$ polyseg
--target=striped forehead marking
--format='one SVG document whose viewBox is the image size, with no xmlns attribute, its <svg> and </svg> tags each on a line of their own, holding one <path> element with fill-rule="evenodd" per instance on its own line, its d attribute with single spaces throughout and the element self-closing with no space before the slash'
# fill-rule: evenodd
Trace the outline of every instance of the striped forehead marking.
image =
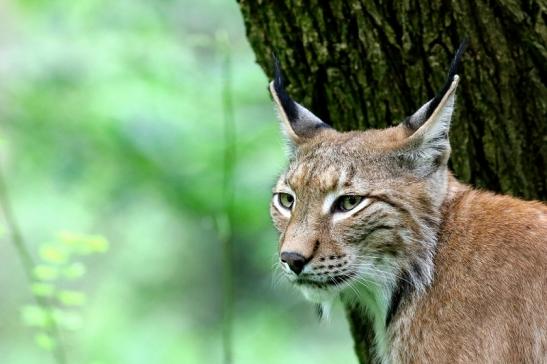
<svg viewBox="0 0 547 364">
<path fill-rule="evenodd" d="M 327 165 L 320 163 L 313 164 L 309 163 L 303 163 L 301 164 L 289 169 L 285 178 L 285 183 L 289 184 L 296 188 L 309 187 L 311 186 L 322 191 L 331 191 L 339 187 L 343 186 L 347 187 L 351 185 L 351 181 L 355 173 L 352 166 L 345 168 L 335 165 Z"/>
<path fill-rule="evenodd" d="M 323 214 L 327 214 L 331 212 L 333 205 L 337 199 L 341 196 L 345 194 L 346 189 L 352 185 L 352 179 L 355 173 L 354 169 L 350 165 L 350 168 L 342 170 L 338 177 L 336 181 L 336 185 L 332 188 L 327 193 L 324 198 L 323 202 L 322 209 Z"/>
</svg>

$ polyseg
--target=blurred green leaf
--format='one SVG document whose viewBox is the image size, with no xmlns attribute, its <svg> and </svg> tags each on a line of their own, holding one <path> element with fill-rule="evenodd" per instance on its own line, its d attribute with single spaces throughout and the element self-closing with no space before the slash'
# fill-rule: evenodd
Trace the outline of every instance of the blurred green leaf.
<svg viewBox="0 0 547 364">
<path fill-rule="evenodd" d="M 45 283 L 33 283 L 31 287 L 31 289 L 34 295 L 42 297 L 52 297 L 55 291 L 55 287 L 51 284 Z"/>
<path fill-rule="evenodd" d="M 51 318 L 48 312 L 41 307 L 34 305 L 24 305 L 21 310 L 21 316 L 23 321 L 27 326 L 45 328 L 51 325 Z"/>
<path fill-rule="evenodd" d="M 94 253 L 100 253 L 104 252 L 108 250 L 108 241 L 104 237 L 97 235 L 84 235 L 71 232 L 64 231 L 59 233 L 59 238 L 62 243 L 69 248 L 74 252 L 78 254 L 84 255 Z"/>
<path fill-rule="evenodd" d="M 40 255 L 45 262 L 56 264 L 61 264 L 66 262 L 69 257 L 69 253 L 57 244 L 53 243 L 43 244 L 40 250 Z"/>
<path fill-rule="evenodd" d="M 49 351 L 53 350 L 56 344 L 54 339 L 49 335 L 45 333 L 40 333 L 35 336 L 35 341 L 37 345 L 41 348 L 46 350 Z"/>
<path fill-rule="evenodd" d="M 80 262 L 75 262 L 70 264 L 70 265 L 63 269 L 62 273 L 65 278 L 73 280 L 73 279 L 77 279 L 81 277 L 85 274 L 86 270 L 86 268 L 84 264 Z"/>
<path fill-rule="evenodd" d="M 86 241 L 88 249 L 92 252 L 102 253 L 107 251 L 109 247 L 108 241 L 103 237 L 101 236 L 90 236 Z"/>
<path fill-rule="evenodd" d="M 57 324 L 62 328 L 74 331 L 81 329 L 83 326 L 83 320 L 81 314 L 73 311 L 66 311 L 58 309 L 54 311 L 53 316 Z"/>
<path fill-rule="evenodd" d="M 39 280 L 46 281 L 50 281 L 55 280 L 57 279 L 59 275 L 59 271 L 58 267 L 46 265 L 39 265 L 35 267 L 34 268 L 33 273 L 35 277 Z"/>
<path fill-rule="evenodd" d="M 84 304 L 86 300 L 86 296 L 83 292 L 72 290 L 65 290 L 58 292 L 57 297 L 59 301 L 63 304 L 67 306 L 80 306 Z"/>
</svg>

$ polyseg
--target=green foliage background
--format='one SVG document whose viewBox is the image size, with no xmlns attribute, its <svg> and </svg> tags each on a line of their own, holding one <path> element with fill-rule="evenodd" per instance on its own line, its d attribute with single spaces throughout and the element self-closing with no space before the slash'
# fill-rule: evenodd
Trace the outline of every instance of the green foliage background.
<svg viewBox="0 0 547 364">
<path fill-rule="evenodd" d="M 284 164 L 283 149 L 275 116 L 266 90 L 267 82 L 247 43 L 237 3 L 227 0 L 77 0 L 10 0 L 0 3 L 0 162 L 15 211 L 29 249 L 37 257 L 41 245 L 55 238 L 61 230 L 105 236 L 109 242 L 109 251 L 84 258 L 87 273 L 70 288 L 85 293 L 86 303 L 81 309 L 82 323 L 78 329 L 61 331 L 69 363 L 222 363 L 222 260 L 217 218 L 222 211 L 223 116 L 222 101 L 222 56 L 229 51 L 237 138 L 237 162 L 234 174 L 235 197 L 233 234 L 235 275 L 233 345 L 234 363 L 355 363 L 351 339 L 340 307 L 336 307 L 331 323 L 319 324 L 310 305 L 282 281 L 276 285 L 273 276 L 277 238 L 269 222 L 268 208 L 273 180 Z M 0 363 L 50 363 L 53 357 L 35 345 L 33 330 L 22 323 L 21 312 L 33 299 L 20 261 L 5 228 L 0 241 Z M 219 34 L 230 39 L 227 51 L 219 42 Z"/>
</svg>

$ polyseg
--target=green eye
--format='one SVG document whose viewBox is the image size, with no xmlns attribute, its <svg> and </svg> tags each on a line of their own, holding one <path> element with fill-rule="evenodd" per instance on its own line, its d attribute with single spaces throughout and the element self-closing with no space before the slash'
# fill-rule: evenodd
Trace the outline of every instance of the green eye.
<svg viewBox="0 0 547 364">
<path fill-rule="evenodd" d="M 291 209 L 294 203 L 294 197 L 291 195 L 287 193 L 278 193 L 278 200 L 280 205 L 286 209 Z"/>
<path fill-rule="evenodd" d="M 362 196 L 352 195 L 346 195 L 340 197 L 335 207 L 337 211 L 344 212 L 349 211 L 356 207 L 363 199 L 363 197 Z"/>
</svg>

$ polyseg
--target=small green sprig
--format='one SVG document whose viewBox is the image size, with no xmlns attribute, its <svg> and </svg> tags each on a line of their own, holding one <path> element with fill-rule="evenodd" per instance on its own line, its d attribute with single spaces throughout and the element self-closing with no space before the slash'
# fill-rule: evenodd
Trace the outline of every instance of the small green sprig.
<svg viewBox="0 0 547 364">
<path fill-rule="evenodd" d="M 65 231 L 58 233 L 56 240 L 41 245 L 39 251 L 40 260 L 33 266 L 31 290 L 38 302 L 45 301 L 50 303 L 46 306 L 38 304 L 26 304 L 21 310 L 21 316 L 25 325 L 36 329 L 35 341 L 38 346 L 48 351 L 52 351 L 58 345 L 57 340 L 51 333 L 54 327 L 69 331 L 75 331 L 82 327 L 83 321 L 80 310 L 85 303 L 87 298 L 85 292 L 74 288 L 79 279 L 83 277 L 87 270 L 86 266 L 82 261 L 83 257 L 95 254 L 105 253 L 109 247 L 109 243 L 104 237 L 96 235 L 83 235 Z"/>
</svg>

